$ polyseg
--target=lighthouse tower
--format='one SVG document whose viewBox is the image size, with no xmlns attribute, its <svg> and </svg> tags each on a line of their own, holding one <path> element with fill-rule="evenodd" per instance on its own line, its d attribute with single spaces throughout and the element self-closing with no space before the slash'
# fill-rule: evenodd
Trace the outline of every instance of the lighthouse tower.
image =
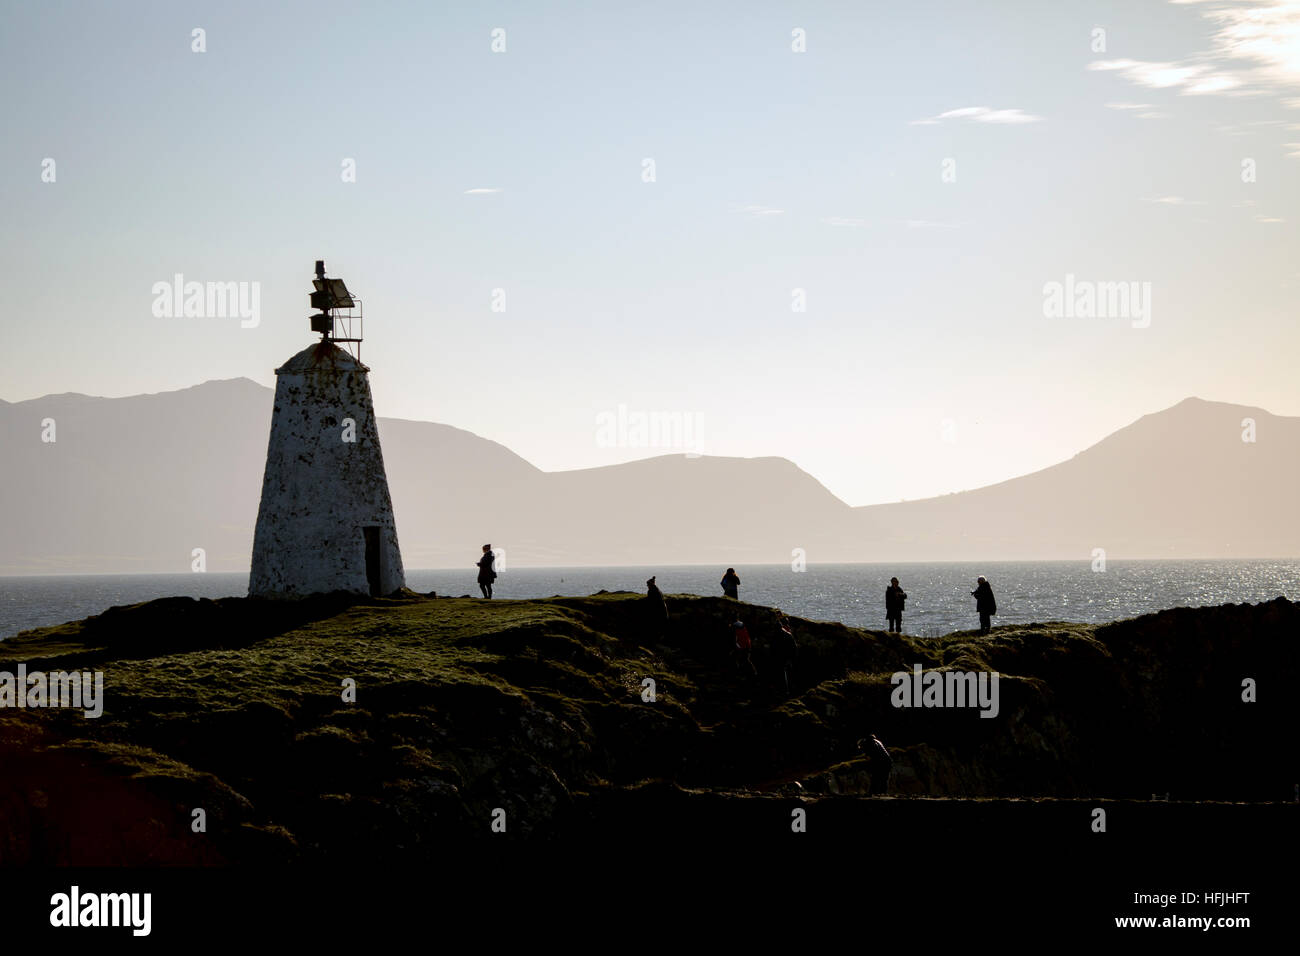
<svg viewBox="0 0 1300 956">
<path fill-rule="evenodd" d="M 366 368 L 360 361 L 360 305 L 339 279 L 325 279 L 324 261 L 317 261 L 311 304 L 320 311 L 311 317 L 313 331 L 321 332 L 323 337 L 276 369 L 277 383 L 264 477 L 252 553 L 249 593 L 251 597 L 297 597 L 318 592 L 344 591 L 382 596 L 404 586 L 404 574 Z M 333 338 L 336 321 L 344 330 L 344 338 Z M 356 354 L 339 347 L 339 341 L 356 347 Z"/>
</svg>

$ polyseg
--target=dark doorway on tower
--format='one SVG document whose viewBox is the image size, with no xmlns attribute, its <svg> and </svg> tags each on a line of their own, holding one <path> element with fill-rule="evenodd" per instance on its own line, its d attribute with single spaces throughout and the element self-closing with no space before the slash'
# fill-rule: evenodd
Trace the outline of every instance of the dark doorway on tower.
<svg viewBox="0 0 1300 956">
<path fill-rule="evenodd" d="M 363 526 L 365 545 L 366 573 L 369 586 L 369 595 L 374 596 L 379 596 L 382 582 L 380 566 L 381 554 L 381 528 L 377 526 Z"/>
</svg>

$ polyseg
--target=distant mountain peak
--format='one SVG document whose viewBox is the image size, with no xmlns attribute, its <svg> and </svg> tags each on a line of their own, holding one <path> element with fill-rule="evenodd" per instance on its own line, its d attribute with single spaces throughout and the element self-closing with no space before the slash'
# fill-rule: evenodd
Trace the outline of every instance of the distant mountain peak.
<svg viewBox="0 0 1300 956">
<path fill-rule="evenodd" d="M 1145 415 L 1142 419 L 1150 419 L 1174 413 L 1193 414 L 1235 410 L 1255 416 L 1275 417 L 1272 413 L 1262 407 L 1237 403 L 1205 399 L 1198 396 L 1190 396 L 1167 408 Z"/>
<path fill-rule="evenodd" d="M 231 388 L 235 387 L 244 388 L 251 386 L 264 390 L 268 387 L 246 376 L 241 376 L 225 379 L 210 379 L 189 388 Z M 176 391 L 184 391 L 189 389 L 180 389 Z"/>
</svg>

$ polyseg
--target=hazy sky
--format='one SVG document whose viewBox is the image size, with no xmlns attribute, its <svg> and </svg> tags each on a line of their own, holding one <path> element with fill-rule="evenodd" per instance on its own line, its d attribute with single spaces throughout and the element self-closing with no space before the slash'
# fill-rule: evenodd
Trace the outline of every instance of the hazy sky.
<svg viewBox="0 0 1300 956">
<path fill-rule="evenodd" d="M 316 257 L 366 300 L 366 361 L 380 415 L 446 422 L 499 441 L 546 470 L 594 466 L 671 451 L 598 441 L 598 415 L 617 410 L 689 414 L 707 454 L 788 456 L 852 505 L 973 488 L 1055 463 L 1138 417 L 1193 395 L 1300 415 L 1295 359 L 1300 352 L 1300 3 L 1210 2 L 590 3 L 317 3 L 6 3 L 1 14 L 0 258 L 6 295 L 0 397 L 12 402 L 64 390 L 118 396 L 243 376 L 273 385 L 273 368 L 311 342 L 307 296 Z M 246 329 L 236 317 L 155 317 L 153 284 L 185 280 L 260 283 L 260 324 Z M 1046 317 L 1044 285 L 1131 281 L 1151 291 L 1147 317 Z"/>
</svg>

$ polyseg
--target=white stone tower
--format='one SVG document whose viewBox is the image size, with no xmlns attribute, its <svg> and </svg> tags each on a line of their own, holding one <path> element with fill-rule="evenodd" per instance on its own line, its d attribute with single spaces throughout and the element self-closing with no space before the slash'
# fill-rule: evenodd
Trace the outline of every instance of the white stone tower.
<svg viewBox="0 0 1300 956">
<path fill-rule="evenodd" d="M 368 378 L 368 368 L 359 361 L 360 315 L 352 313 L 357 304 L 340 279 L 325 279 L 323 261 L 318 261 L 312 305 L 321 311 L 312 317 L 312 330 L 322 332 L 321 340 L 295 355 L 276 370 L 277 384 L 260 505 L 254 539 L 248 595 L 255 597 L 297 597 L 336 590 L 382 596 L 404 586 L 404 574 Z M 348 323 L 348 337 L 332 339 L 335 320 Z M 356 356 L 334 343 L 357 343 Z M 350 338 L 355 321 L 357 336 Z"/>
</svg>

